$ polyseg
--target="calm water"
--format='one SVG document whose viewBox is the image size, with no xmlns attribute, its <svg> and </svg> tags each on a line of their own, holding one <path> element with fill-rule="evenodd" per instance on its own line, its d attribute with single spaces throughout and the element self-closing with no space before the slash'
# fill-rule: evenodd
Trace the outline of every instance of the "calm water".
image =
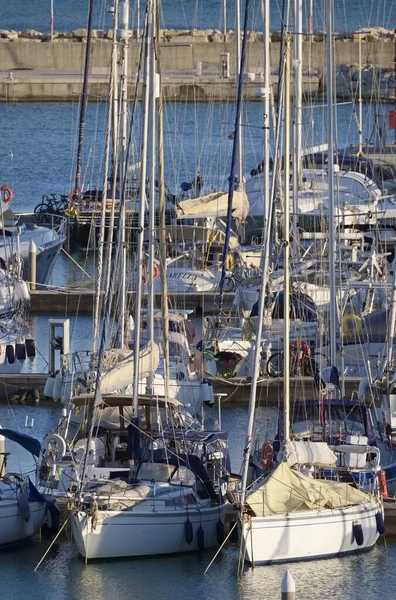
<svg viewBox="0 0 396 600">
<path fill-rule="evenodd" d="M 14 195 L 12 207 L 15 211 L 32 210 L 41 200 L 42 194 L 59 193 L 71 194 L 75 172 L 75 153 L 77 134 L 78 104 L 34 103 L 19 104 L 12 102 L 12 96 L 9 103 L 0 103 L 0 129 L 2 136 L 0 147 L 0 181 L 12 188 Z M 180 193 L 180 184 L 184 181 L 191 181 L 198 169 L 207 185 L 218 189 L 228 189 L 227 181 L 230 171 L 232 143 L 228 138 L 234 127 L 234 103 L 182 103 L 166 102 L 164 110 L 166 184 L 173 193 Z M 83 188 L 102 186 L 102 158 L 104 154 L 106 107 L 101 104 L 91 103 L 88 107 L 84 143 L 83 169 L 82 174 Z M 262 158 L 262 107 L 260 103 L 249 103 L 244 108 L 244 164 L 246 178 Z M 303 148 L 311 147 L 326 142 L 326 112 L 321 105 L 303 110 Z M 347 103 L 338 106 L 338 122 L 337 139 L 340 148 L 357 143 L 358 133 L 353 114 L 354 105 Z M 363 139 L 372 139 L 375 105 L 363 105 Z M 139 139 L 137 132 L 133 152 L 132 162 L 136 162 Z M 378 110 L 387 116 L 390 106 L 383 106 Z M 136 132 L 140 131 L 138 113 Z"/>
<path fill-rule="evenodd" d="M 56 545 L 37 574 L 32 571 L 47 547 L 47 542 L 36 541 L 1 552 L 2 593 L 7 597 L 22 599 L 88 599 L 151 600 L 159 595 L 166 600 L 213 597 L 222 600 L 246 599 L 253 600 L 280 598 L 279 586 L 286 566 L 262 567 L 247 571 L 241 579 L 236 578 L 237 548 L 228 548 L 204 578 L 203 573 L 213 554 L 209 552 L 176 558 L 95 564 L 86 568 L 76 555 L 73 545 L 63 541 Z M 32 210 L 45 192 L 69 192 L 71 186 L 77 110 L 76 106 L 61 104 L 10 104 L 0 104 L 0 125 L 3 136 L 0 148 L 0 180 L 14 189 L 13 209 L 18 210 Z M 166 109 L 167 147 L 167 179 L 171 190 L 177 191 L 182 180 L 191 180 L 198 163 L 204 178 L 214 184 L 224 184 L 228 176 L 231 145 L 226 136 L 232 127 L 232 104 L 194 105 L 167 104 Z M 290 567 L 297 581 L 298 598 L 315 599 L 330 598 L 337 600 L 369 598 L 375 600 L 392 595 L 396 577 L 393 567 L 396 557 L 396 545 L 390 542 L 386 551 L 382 545 L 366 555 L 308 563 L 294 564 Z M 26 415 L 29 423 L 34 417 L 34 427 L 27 431 L 39 439 L 52 430 L 57 421 L 59 408 L 15 406 L 0 406 L 0 421 L 2 425 L 24 430 Z M 103 138 L 103 124 L 98 127 L 93 123 L 103 123 L 104 107 L 90 105 L 86 129 L 85 184 L 98 185 Z M 229 432 L 233 471 L 239 471 L 244 443 L 247 413 L 247 405 L 231 406 L 224 402 L 223 427 Z M 246 173 L 259 162 L 261 155 L 261 108 L 258 103 L 246 107 Z M 44 370 L 48 352 L 47 345 L 48 324 L 46 318 L 32 317 L 30 326 L 40 352 L 34 362 L 26 362 L 25 369 Z M 66 256 L 62 255 L 54 271 L 53 284 L 64 285 L 87 278 Z M 92 318 L 71 319 L 72 349 L 88 347 L 92 328 Z M 340 145 L 355 142 L 357 135 L 349 104 L 339 107 L 339 131 Z M 276 409 L 266 407 L 263 393 L 259 418 L 262 431 L 268 430 L 268 437 L 273 434 L 276 420 Z M 307 119 L 308 124 L 314 119 L 315 128 L 307 136 L 310 144 L 322 141 L 325 122 L 321 109 L 317 108 Z M 31 461 L 10 444 L 9 448 L 13 451 L 9 469 L 28 471 L 33 468 Z M 77 252 L 74 257 L 82 267 L 92 273 L 93 258 Z M 365 138 L 371 134 L 371 109 L 365 107 Z M 207 413 L 206 424 L 215 423 L 217 417 L 215 409 Z"/>
<path fill-rule="evenodd" d="M 167 28 L 185 29 L 198 28 L 223 28 L 224 19 L 223 14 L 224 0 L 162 0 L 162 25 Z M 340 32 L 356 30 L 360 27 L 377 26 L 393 29 L 396 25 L 396 8 L 393 0 L 335 0 L 335 29 Z M 1 28 L 19 30 L 29 28 L 48 33 L 50 27 L 49 20 L 50 0 L 2 0 L 0 4 L 1 8 Z M 86 27 L 87 20 L 88 0 L 54 0 L 54 30 L 59 31 L 70 31 L 77 28 Z M 105 8 L 112 5 L 111 0 L 95 0 L 94 5 L 94 17 L 93 22 L 95 28 L 108 28 L 112 26 Z M 260 12 L 261 0 L 250 0 L 250 19 L 249 28 L 262 30 Z M 325 0 L 313 0 L 313 29 L 324 29 L 323 19 Z M 282 0 L 271 0 L 271 30 L 280 30 Z M 235 0 L 226 0 L 227 27 L 234 30 L 235 12 Z M 132 12 L 132 26 L 136 25 L 138 4 L 142 15 L 145 4 L 144 0 L 130 0 Z M 310 0 L 303 0 L 304 14 L 308 13 Z M 305 21 L 304 30 L 308 30 Z M 245 7 L 244 0 L 240 4 Z"/>
</svg>

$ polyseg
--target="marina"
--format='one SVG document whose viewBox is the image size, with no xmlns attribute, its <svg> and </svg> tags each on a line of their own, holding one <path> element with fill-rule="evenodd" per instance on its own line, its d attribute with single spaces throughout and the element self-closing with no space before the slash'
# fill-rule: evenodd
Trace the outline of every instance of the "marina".
<svg viewBox="0 0 396 600">
<path fill-rule="evenodd" d="M 282 7 L 271 0 L 185 1 L 177 8 L 167 0 L 115 0 L 111 6 L 91 0 L 76 0 L 73 10 L 40 0 L 29 15 L 23 0 L 16 0 L 13 10 L 5 9 L 0 38 L 0 173 L 0 550 L 5 594 L 21 598 L 162 598 L 293 599 L 390 598 L 395 578 L 393 565 L 396 554 L 396 186 L 395 31 L 396 7 L 381 1 L 375 11 L 352 0 L 349 7 L 339 0 L 317 3 L 285 0 Z"/>
</svg>

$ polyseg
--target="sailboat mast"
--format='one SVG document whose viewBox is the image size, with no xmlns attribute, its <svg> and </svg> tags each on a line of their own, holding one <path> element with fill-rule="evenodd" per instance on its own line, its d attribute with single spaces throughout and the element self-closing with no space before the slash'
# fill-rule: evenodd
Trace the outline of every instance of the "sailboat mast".
<svg viewBox="0 0 396 600">
<path fill-rule="evenodd" d="M 336 366 L 337 362 L 337 307 L 336 284 L 336 275 L 335 271 L 336 261 L 335 234 L 335 205 L 336 199 L 335 195 L 334 174 L 334 111 L 333 102 L 334 96 L 333 73 L 333 19 L 334 9 L 333 0 L 328 0 L 327 5 L 326 34 L 327 66 L 327 110 L 328 132 L 328 180 L 329 214 L 328 219 L 329 241 L 329 274 L 330 296 L 330 325 L 329 329 L 330 345 L 330 360 L 332 365 Z"/>
<path fill-rule="evenodd" d="M 236 25 L 236 79 L 238 84 L 241 74 L 241 23 L 240 0 L 236 0 L 236 11 L 235 13 Z M 239 123 L 235 135 L 237 136 L 238 158 L 238 181 L 243 183 L 243 149 L 242 142 L 243 144 L 242 129 L 242 113 L 239 118 Z M 238 91 L 237 92 L 237 102 L 238 100 Z M 237 87 L 238 90 L 239 83 Z"/>
<path fill-rule="evenodd" d="M 85 120 L 88 101 L 88 80 L 90 68 L 92 31 L 92 24 L 94 0 L 89 0 L 86 49 L 84 72 L 83 87 L 80 108 L 79 130 L 78 137 L 76 170 L 75 183 L 75 193 L 78 194 L 81 187 L 82 150 L 85 125 Z"/>
<path fill-rule="evenodd" d="M 294 256 L 294 260 L 297 260 L 298 221 L 298 197 L 300 188 L 301 174 L 301 160 L 302 152 L 301 148 L 302 128 L 302 0 L 294 0 L 294 34 L 293 38 L 294 56 L 294 110 L 293 133 L 293 209 L 292 222 L 293 226 L 292 231 Z"/>
<path fill-rule="evenodd" d="M 98 245 L 97 275 L 94 314 L 93 339 L 93 349 L 96 353 L 99 325 L 99 316 L 101 301 L 101 294 L 103 275 L 104 249 L 106 210 L 108 182 L 108 177 L 110 153 L 111 130 L 112 122 L 114 86 L 114 56 L 116 53 L 116 33 L 118 14 L 118 0 L 115 0 L 114 5 L 113 39 L 110 69 L 108 103 L 108 108 L 106 134 L 103 185 L 99 240 Z"/>
<path fill-rule="evenodd" d="M 290 335 L 290 283 L 289 276 L 290 242 L 289 226 L 290 216 L 290 112 L 290 101 L 291 55 L 291 50 L 290 37 L 286 33 L 285 56 L 285 101 L 284 124 L 284 229 L 283 236 L 284 258 L 284 363 L 283 367 L 284 375 L 284 437 L 286 442 L 290 437 L 290 398 L 289 394 L 290 384 L 290 354 L 289 349 L 290 345 L 289 341 Z"/>
<path fill-rule="evenodd" d="M 120 30 L 121 52 L 121 71 L 120 94 L 120 147 L 119 178 L 121 193 L 125 195 L 125 174 L 127 167 L 127 126 L 128 104 L 128 54 L 130 33 L 129 26 L 129 0 L 120 0 Z M 125 221 L 125 202 L 121 202 L 119 218 L 120 219 L 121 251 L 121 271 L 119 301 L 119 316 L 120 346 L 124 348 L 126 309 L 126 244 Z"/>
<path fill-rule="evenodd" d="M 150 160 L 149 193 L 149 229 L 148 233 L 149 245 L 148 276 L 148 329 L 150 342 L 154 342 L 154 249 L 155 232 L 156 192 L 155 180 L 156 160 L 156 83 L 155 54 L 151 45 L 150 59 L 150 106 L 149 110 L 150 128 Z M 152 369 L 150 369 L 150 374 L 147 380 L 147 393 L 152 394 L 153 378 Z M 153 36 L 155 29 L 155 8 L 153 8 Z M 153 0 L 154 5 L 156 0 Z"/>
<path fill-rule="evenodd" d="M 256 333 L 256 341 L 254 351 L 252 380 L 250 390 L 248 423 L 242 471 L 241 488 L 241 507 L 244 506 L 251 449 L 251 443 L 253 432 L 257 390 L 257 384 L 259 376 L 259 372 L 261 349 L 261 341 L 266 290 L 266 284 L 269 266 L 270 231 L 271 225 L 271 208 L 270 204 L 271 196 L 269 185 L 264 185 L 263 195 L 264 201 L 264 232 L 261 252 L 260 267 L 262 274 L 261 291 L 259 299 L 258 313 L 259 317 Z M 264 65 L 267 70 L 264 74 L 264 80 L 268 86 L 268 105 L 269 103 L 270 70 L 269 49 L 270 0 L 262 0 L 261 5 L 263 21 L 264 45 Z M 264 140 L 264 172 L 269 177 L 269 170 L 270 148 L 269 130 L 265 129 Z M 266 111 L 264 103 L 264 111 L 266 115 L 270 115 Z M 268 120 L 266 125 L 269 126 Z"/>
<path fill-rule="evenodd" d="M 169 397 L 169 332 L 168 324 L 169 320 L 168 305 L 168 295 L 166 275 L 166 234 L 165 203 L 165 188 L 164 165 L 163 138 L 163 108 L 161 84 L 161 62 L 160 39 L 160 4 L 161 0 L 156 0 L 156 43 L 155 47 L 157 63 L 158 80 L 159 90 L 157 105 L 158 105 L 158 183 L 159 205 L 159 235 L 160 245 L 159 249 L 160 263 L 161 299 L 162 327 L 162 332 L 163 350 L 165 370 L 165 399 Z"/>
<path fill-rule="evenodd" d="M 143 118 L 142 136 L 141 159 L 140 175 L 139 198 L 139 222 L 137 234 L 136 273 L 135 318 L 134 352 L 136 364 L 134 371 L 133 402 L 133 417 L 137 418 L 138 404 L 139 372 L 138 363 L 138 359 L 140 348 L 140 326 L 141 320 L 142 286 L 143 252 L 144 230 L 144 223 L 146 208 L 147 151 L 148 137 L 149 111 L 150 85 L 150 59 L 153 33 L 152 2 L 147 0 L 147 24 L 144 41 L 145 47 L 143 84 L 143 100 L 142 104 Z"/>
</svg>

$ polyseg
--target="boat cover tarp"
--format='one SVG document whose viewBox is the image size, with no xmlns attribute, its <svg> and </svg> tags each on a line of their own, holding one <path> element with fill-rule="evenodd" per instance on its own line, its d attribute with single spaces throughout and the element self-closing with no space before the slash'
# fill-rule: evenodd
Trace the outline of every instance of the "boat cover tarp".
<svg viewBox="0 0 396 600">
<path fill-rule="evenodd" d="M 38 458 L 40 455 L 41 447 L 41 443 L 36 439 L 32 437 L 25 434 L 8 429 L 0 428 L 0 435 L 17 443 L 29 452 Z"/>
<path fill-rule="evenodd" d="M 177 206 L 179 218 L 194 217 L 200 218 L 213 217 L 226 217 L 228 208 L 228 194 L 221 191 L 216 192 L 197 198 L 180 201 Z M 249 204 L 247 196 L 244 190 L 235 190 L 233 195 L 232 210 L 232 216 L 236 219 L 244 221 L 249 213 Z"/>
<path fill-rule="evenodd" d="M 100 391 L 102 395 L 111 393 L 124 388 L 133 383 L 135 359 L 134 353 L 129 350 L 123 349 L 111 350 L 115 355 L 115 364 L 106 370 L 101 380 Z M 151 342 L 141 349 L 139 360 L 139 374 L 141 380 L 149 375 L 154 374 L 159 364 L 159 349 L 156 344 Z"/>
<path fill-rule="evenodd" d="M 285 463 L 281 463 L 261 487 L 250 494 L 247 498 L 247 504 L 256 516 L 284 515 L 297 511 L 309 511 L 325 509 L 335 509 L 358 505 L 372 501 L 370 496 L 345 483 L 313 479 L 297 471 L 293 470 Z"/>
<path fill-rule="evenodd" d="M 289 441 L 286 443 L 284 459 L 290 467 L 294 465 L 307 465 L 321 467 L 328 467 L 335 466 L 337 461 L 337 457 L 327 444 L 323 442 L 295 441 Z"/>
</svg>

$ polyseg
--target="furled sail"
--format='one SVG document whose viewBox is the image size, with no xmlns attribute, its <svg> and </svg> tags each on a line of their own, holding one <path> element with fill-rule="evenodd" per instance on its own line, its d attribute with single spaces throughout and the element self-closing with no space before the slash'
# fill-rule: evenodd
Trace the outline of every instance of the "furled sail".
<svg viewBox="0 0 396 600">
<path fill-rule="evenodd" d="M 105 370 L 101 382 L 100 390 L 102 395 L 110 393 L 124 388 L 133 383 L 135 359 L 134 353 L 126 349 L 115 349 L 111 351 L 114 364 Z M 159 349 L 157 344 L 150 342 L 140 350 L 139 365 L 140 378 L 143 379 L 149 375 L 154 373 L 158 367 L 159 363 Z"/>
<path fill-rule="evenodd" d="M 193 217 L 200 218 L 213 217 L 224 217 L 227 215 L 228 201 L 228 193 L 218 191 L 201 197 L 182 201 L 177 204 L 176 210 L 178 218 L 188 218 Z M 245 220 L 249 211 L 249 204 L 247 196 L 244 190 L 234 190 L 232 206 L 232 216 L 241 221 Z"/>
</svg>

